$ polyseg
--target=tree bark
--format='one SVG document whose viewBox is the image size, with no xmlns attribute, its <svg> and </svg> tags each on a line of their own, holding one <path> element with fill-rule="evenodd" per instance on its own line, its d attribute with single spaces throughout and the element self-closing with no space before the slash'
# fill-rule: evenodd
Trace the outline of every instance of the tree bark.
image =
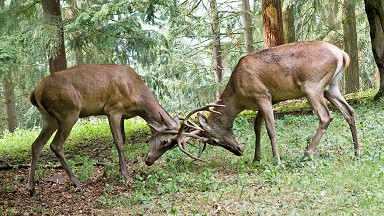
<svg viewBox="0 0 384 216">
<path fill-rule="evenodd" d="M 296 41 L 296 37 L 295 24 L 294 19 L 295 21 L 295 2 L 290 2 L 287 6 L 283 12 L 283 29 L 284 33 L 285 43 L 291 43 Z"/>
<path fill-rule="evenodd" d="M 9 70 L 4 76 L 3 85 L 4 96 L 5 102 L 5 111 L 7 124 L 7 128 L 10 132 L 14 132 L 16 129 L 18 125 L 17 116 L 16 106 L 16 102 L 15 91 L 14 92 L 15 85 L 13 79 L 12 74 Z"/>
<path fill-rule="evenodd" d="M 253 42 L 253 30 L 251 12 L 250 7 L 249 0 L 242 0 L 242 4 L 243 14 L 242 12 L 243 17 L 245 40 L 246 53 L 250 53 L 254 51 Z"/>
<path fill-rule="evenodd" d="M 379 71 L 380 80 L 379 89 L 373 100 L 377 100 L 382 97 L 383 97 L 384 93 L 384 42 L 383 44 L 384 38 L 384 3 L 380 0 L 364 0 L 365 4 L 365 9 L 368 19 L 370 27 L 370 34 L 373 54 Z"/>
<path fill-rule="evenodd" d="M 57 26 L 60 30 L 60 41 L 59 43 L 57 55 L 49 57 L 49 61 L 50 71 L 51 73 L 63 70 L 67 68 L 66 55 L 65 51 L 64 36 L 63 24 L 61 14 L 60 4 L 60 0 L 42 0 L 43 12 L 45 16 L 46 19 L 52 19 Z"/>
<path fill-rule="evenodd" d="M 345 78 L 345 92 L 348 93 L 358 92 L 360 87 L 359 82 L 359 71 L 358 54 L 357 39 L 356 24 L 355 5 L 355 1 L 344 0 L 343 11 L 343 27 L 344 49 L 350 56 L 350 65 L 347 69 L 344 76 Z"/>
<path fill-rule="evenodd" d="M 283 25 L 282 12 L 281 1 L 279 0 L 262 0 L 263 21 L 264 31 L 264 43 L 265 47 L 270 47 L 277 46 L 283 44 L 284 44 L 284 38 Z"/>
<path fill-rule="evenodd" d="M 212 17 L 211 29 L 212 31 L 212 37 L 213 51 L 214 61 L 215 81 L 216 85 L 217 83 L 216 99 L 220 99 L 221 91 L 220 84 L 222 80 L 222 70 L 223 70 L 221 54 L 220 35 L 220 23 L 216 0 L 210 0 L 210 5 Z"/>
</svg>

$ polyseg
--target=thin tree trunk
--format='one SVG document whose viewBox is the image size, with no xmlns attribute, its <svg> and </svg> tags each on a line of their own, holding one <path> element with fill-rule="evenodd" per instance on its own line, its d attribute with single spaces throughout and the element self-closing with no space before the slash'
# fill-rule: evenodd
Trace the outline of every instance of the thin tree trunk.
<svg viewBox="0 0 384 216">
<path fill-rule="evenodd" d="M 45 14 L 45 18 L 47 19 L 51 19 L 53 20 L 60 30 L 60 40 L 58 48 L 58 52 L 56 56 L 50 57 L 49 60 L 50 71 L 51 73 L 63 70 L 67 68 L 66 57 L 64 41 L 64 34 L 60 5 L 60 0 L 42 0 L 43 12 Z"/>
<path fill-rule="evenodd" d="M 289 2 L 289 3 L 283 12 L 283 26 L 285 42 L 287 43 L 291 43 L 296 41 L 295 34 L 296 34 L 295 29 L 295 21 L 294 23 L 295 17 L 295 2 Z"/>
<path fill-rule="evenodd" d="M 16 129 L 18 125 L 17 117 L 16 104 L 16 100 L 15 93 L 14 89 L 15 87 L 13 79 L 12 74 L 11 72 L 7 72 L 4 77 L 3 83 L 3 87 L 5 102 L 5 111 L 7 124 L 7 128 L 10 132 L 14 132 Z"/>
<path fill-rule="evenodd" d="M 365 4 L 365 9 L 368 19 L 370 27 L 370 34 L 373 54 L 379 71 L 380 79 L 379 90 L 375 96 L 373 100 L 377 100 L 382 97 L 383 97 L 384 93 L 384 42 L 383 44 L 384 38 L 384 3 L 379 0 L 364 0 Z"/>
<path fill-rule="evenodd" d="M 220 30 L 219 25 L 220 27 L 220 22 L 218 13 L 216 0 L 210 0 L 210 5 L 212 17 L 212 22 L 211 26 L 212 32 L 213 54 L 214 58 L 215 83 L 217 84 L 216 99 L 220 99 L 221 91 L 220 84 L 222 80 L 222 70 L 223 70 L 221 54 L 220 37 Z"/>
<path fill-rule="evenodd" d="M 264 31 L 264 41 L 265 47 L 270 47 L 277 46 L 283 44 L 284 44 L 284 38 L 283 25 L 282 12 L 281 1 L 279 0 L 262 0 L 263 21 Z"/>
<path fill-rule="evenodd" d="M 245 41 L 246 53 L 250 53 L 254 51 L 253 42 L 253 33 L 252 20 L 250 8 L 249 0 L 242 0 L 242 2 L 243 14 L 242 12 L 243 18 L 244 27 Z"/>
<path fill-rule="evenodd" d="M 360 87 L 359 82 L 359 69 L 358 56 L 357 37 L 356 26 L 355 5 L 355 1 L 344 0 L 343 11 L 343 26 L 344 50 L 349 54 L 351 61 L 350 65 L 347 69 L 345 73 L 345 92 L 348 93 L 358 92 Z"/>
<path fill-rule="evenodd" d="M 75 65 L 79 65 L 84 64 L 84 55 L 83 55 L 81 47 L 76 47 L 78 46 L 74 47 L 74 51 Z M 72 14 L 72 16 L 71 18 L 77 17 L 79 14 L 79 10 L 77 8 L 77 0 L 73 0 L 69 6 L 70 6 L 70 10 Z M 76 37 L 79 35 L 78 32 L 72 32 L 73 36 Z"/>
</svg>

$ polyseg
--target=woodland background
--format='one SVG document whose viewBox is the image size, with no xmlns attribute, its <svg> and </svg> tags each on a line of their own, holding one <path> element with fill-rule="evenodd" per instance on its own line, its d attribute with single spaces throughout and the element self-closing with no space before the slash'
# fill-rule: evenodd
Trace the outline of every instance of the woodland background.
<svg viewBox="0 0 384 216">
<path fill-rule="evenodd" d="M 0 212 L 5 215 L 315 215 L 384 215 L 384 136 L 384 101 L 382 97 L 384 90 L 384 1 L 376 0 L 189 0 L 0 0 L 0 110 L 0 149 Z M 29 94 L 39 81 L 49 74 L 78 64 L 95 63 L 112 63 L 132 66 L 144 80 L 166 110 L 173 114 L 183 114 L 192 109 L 214 101 L 226 83 L 239 58 L 247 53 L 283 43 L 310 40 L 322 40 L 330 42 L 345 50 L 351 56 L 351 63 L 341 83 L 344 94 L 356 111 L 356 122 L 362 151 L 360 157 L 355 157 L 349 128 L 341 114 L 331 109 L 334 118 L 318 147 L 318 151 L 307 161 L 302 161 L 303 150 L 315 133 L 319 121 L 304 99 L 285 102 L 274 107 L 276 121 L 277 141 L 283 162 L 277 166 L 272 158 L 268 135 L 262 130 L 262 157 L 260 162 L 252 163 L 255 139 L 253 128 L 253 112 L 243 112 L 234 122 L 235 136 L 246 146 L 243 157 L 237 157 L 225 149 L 208 145 L 202 157 L 208 162 L 202 163 L 192 160 L 176 149 L 169 151 L 151 166 L 146 166 L 141 160 L 148 151 L 147 139 L 150 135 L 150 130 L 145 121 L 137 117 L 124 121 L 127 140 L 124 150 L 127 165 L 132 177 L 130 181 L 123 181 L 119 171 L 117 154 L 107 120 L 103 118 L 90 118 L 75 125 L 65 145 L 65 154 L 72 169 L 81 182 L 83 189 L 80 193 L 67 181 L 60 184 L 50 178 L 57 174 L 65 175 L 56 157 L 47 144 L 43 150 L 36 171 L 36 196 L 30 197 L 26 189 L 31 153 L 31 145 L 38 135 L 41 124 L 40 113 L 29 103 Z"/>
<path fill-rule="evenodd" d="M 343 49 L 352 57 L 351 65 L 345 75 L 342 85 L 345 94 L 379 88 L 379 73 L 372 54 L 370 28 L 363 0 L 341 1 L 316 0 L 300 1 L 286 0 L 282 1 L 274 0 L 253 1 L 245 0 L 133 0 L 126 1 L 114 0 L 42 0 L 0 0 L 0 98 L 0 109 L 6 112 L 0 112 L 0 132 L 7 130 L 12 132 L 17 128 L 30 128 L 41 125 L 39 113 L 29 102 L 29 94 L 37 83 L 49 73 L 79 64 L 92 63 L 112 63 L 132 66 L 142 77 L 164 107 L 171 113 L 179 113 L 214 101 L 217 94 L 225 85 L 232 70 L 240 57 L 250 52 L 287 42 L 315 40 L 329 41 Z M 383 9 L 383 3 L 379 1 L 367 1 L 379 8 Z M 383 17 L 378 11 L 371 14 Z"/>
</svg>

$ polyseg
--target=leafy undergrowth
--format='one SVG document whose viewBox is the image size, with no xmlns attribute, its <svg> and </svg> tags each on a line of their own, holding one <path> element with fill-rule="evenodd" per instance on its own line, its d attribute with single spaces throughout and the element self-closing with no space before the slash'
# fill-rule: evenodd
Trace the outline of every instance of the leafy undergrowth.
<svg viewBox="0 0 384 216">
<path fill-rule="evenodd" d="M 78 192 L 68 183 L 56 184 L 47 180 L 55 173 L 63 173 L 63 170 L 40 166 L 36 173 L 38 181 L 36 186 L 37 196 L 30 198 L 25 189 L 28 173 L 27 169 L 16 169 L 0 172 L 0 211 L 8 215 L 193 215 L 312 215 L 316 214 L 329 215 L 384 215 L 384 109 L 384 101 L 374 103 L 368 100 L 355 103 L 358 130 L 363 154 L 359 158 L 353 155 L 353 144 L 348 124 L 339 113 L 332 111 L 335 117 L 318 146 L 317 153 L 307 161 L 301 161 L 304 149 L 311 140 L 318 125 L 317 117 L 311 114 L 305 115 L 282 115 L 276 120 L 277 138 L 282 164 L 275 167 L 267 134 L 263 128 L 262 133 L 262 161 L 252 164 L 255 138 L 253 131 L 252 119 L 249 113 L 238 117 L 234 126 L 238 139 L 246 144 L 244 156 L 238 157 L 221 148 L 208 146 L 203 155 L 204 163 L 194 161 L 176 149 L 169 151 L 153 165 L 148 167 L 141 160 L 148 150 L 146 139 L 149 135 L 149 129 L 141 119 L 136 118 L 126 122 L 127 143 L 125 144 L 126 162 L 132 178 L 129 182 L 123 181 L 119 173 L 117 155 L 106 120 L 93 120 L 78 124 L 75 128 L 66 144 L 66 155 L 72 168 L 82 183 L 83 190 Z M 0 143 L 0 164 L 30 163 L 30 145 L 38 133 L 37 129 L 30 131 L 19 131 L 14 134 L 5 134 Z M 48 144 L 42 154 L 39 165 L 58 164 Z"/>
</svg>

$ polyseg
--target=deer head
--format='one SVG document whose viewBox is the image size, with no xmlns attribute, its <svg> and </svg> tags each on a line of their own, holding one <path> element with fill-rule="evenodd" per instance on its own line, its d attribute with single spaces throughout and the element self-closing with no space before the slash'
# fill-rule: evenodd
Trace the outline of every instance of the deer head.
<svg viewBox="0 0 384 216">
<path fill-rule="evenodd" d="M 208 125 L 208 121 L 206 117 L 199 113 L 198 116 L 199 123 L 200 123 L 203 129 L 201 132 L 202 136 L 206 138 L 205 141 L 207 143 L 216 146 L 220 146 L 224 148 L 238 156 L 242 156 L 244 149 L 244 145 L 240 143 L 239 142 L 235 137 L 234 132 L 233 134 L 232 128 L 226 130 L 222 129 L 217 130 L 212 128 Z"/>
</svg>

